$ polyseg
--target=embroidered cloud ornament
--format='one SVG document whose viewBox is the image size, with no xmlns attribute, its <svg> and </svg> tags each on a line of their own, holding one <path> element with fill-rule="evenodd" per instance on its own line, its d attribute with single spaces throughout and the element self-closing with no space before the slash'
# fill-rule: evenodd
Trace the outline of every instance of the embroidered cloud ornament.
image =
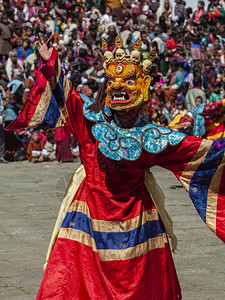
<svg viewBox="0 0 225 300">
<path fill-rule="evenodd" d="M 92 132 L 95 139 L 99 141 L 98 148 L 108 158 L 118 161 L 125 159 L 131 161 L 137 160 L 140 156 L 143 149 L 151 153 L 156 154 L 165 150 L 168 144 L 173 146 L 178 144 L 184 139 L 186 135 L 182 133 L 174 131 L 168 128 L 155 124 L 144 124 L 136 126 L 132 128 L 120 128 L 112 119 L 110 122 L 106 121 L 102 112 L 97 114 L 89 111 L 88 107 L 92 102 L 93 100 L 81 94 L 80 95 L 84 102 L 83 110 L 86 118 L 97 123 L 92 128 Z"/>
</svg>

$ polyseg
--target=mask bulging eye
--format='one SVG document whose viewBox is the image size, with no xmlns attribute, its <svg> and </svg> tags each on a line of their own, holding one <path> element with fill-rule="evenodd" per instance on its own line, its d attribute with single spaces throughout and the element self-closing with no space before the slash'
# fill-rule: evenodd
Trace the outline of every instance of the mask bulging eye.
<svg viewBox="0 0 225 300">
<path fill-rule="evenodd" d="M 129 80 L 126 80 L 126 84 L 129 85 L 135 85 L 135 80 L 131 79 L 127 79 Z"/>
<path fill-rule="evenodd" d="M 113 80 L 108 80 L 108 84 L 109 86 L 113 84 Z"/>
</svg>

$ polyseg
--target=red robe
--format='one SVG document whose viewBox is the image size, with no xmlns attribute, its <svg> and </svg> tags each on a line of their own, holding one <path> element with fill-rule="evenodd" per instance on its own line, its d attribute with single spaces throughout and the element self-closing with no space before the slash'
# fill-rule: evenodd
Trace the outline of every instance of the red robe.
<svg viewBox="0 0 225 300">
<path fill-rule="evenodd" d="M 21 114 L 11 125 L 9 129 L 31 124 L 37 110 L 32 106 L 45 100 L 46 108 L 45 118 L 40 119 L 36 125 L 43 126 L 47 124 L 55 127 L 65 124 L 79 142 L 81 160 L 84 165 L 86 176 L 78 190 L 68 210 L 53 248 L 40 288 L 37 299 L 71 300 L 78 299 L 101 299 L 170 300 L 181 299 L 181 292 L 164 227 L 144 183 L 144 176 L 145 170 L 153 166 L 158 165 L 172 171 L 186 188 L 199 214 L 206 223 L 221 239 L 225 240 L 224 204 L 225 192 L 225 186 L 220 183 L 225 181 L 224 163 L 225 140 L 215 143 L 198 138 L 186 137 L 184 141 L 174 146 L 170 145 L 163 151 L 157 154 L 153 154 L 143 150 L 138 160 L 132 161 L 124 159 L 117 161 L 107 157 L 98 149 L 99 143 L 94 137 L 91 130 L 95 123 L 84 117 L 82 98 L 74 90 L 71 83 L 61 73 L 55 49 L 51 58 L 45 66 L 41 69 L 38 82 L 34 89 Z M 53 94 L 43 96 L 50 86 Z M 59 114 L 54 113 L 58 109 Z"/>
</svg>

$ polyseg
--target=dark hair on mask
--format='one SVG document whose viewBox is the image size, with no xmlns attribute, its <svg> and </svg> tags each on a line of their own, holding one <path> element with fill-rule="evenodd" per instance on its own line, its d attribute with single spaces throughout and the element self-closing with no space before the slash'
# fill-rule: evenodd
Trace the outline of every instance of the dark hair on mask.
<svg viewBox="0 0 225 300">
<path fill-rule="evenodd" d="M 100 90 L 99 88 L 98 93 L 94 103 L 89 106 L 90 111 L 97 113 L 104 110 L 105 105 L 106 91 L 105 92 L 107 85 L 108 80 L 106 77 L 105 79 L 100 87 Z"/>
</svg>

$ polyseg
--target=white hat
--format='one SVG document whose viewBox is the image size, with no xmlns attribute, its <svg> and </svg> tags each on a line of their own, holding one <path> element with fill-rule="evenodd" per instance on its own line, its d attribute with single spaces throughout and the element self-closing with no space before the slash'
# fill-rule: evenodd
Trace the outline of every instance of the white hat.
<svg viewBox="0 0 225 300">
<path fill-rule="evenodd" d="M 68 31 L 71 32 L 75 29 L 77 30 L 77 25 L 75 24 L 71 24 Z"/>
</svg>

